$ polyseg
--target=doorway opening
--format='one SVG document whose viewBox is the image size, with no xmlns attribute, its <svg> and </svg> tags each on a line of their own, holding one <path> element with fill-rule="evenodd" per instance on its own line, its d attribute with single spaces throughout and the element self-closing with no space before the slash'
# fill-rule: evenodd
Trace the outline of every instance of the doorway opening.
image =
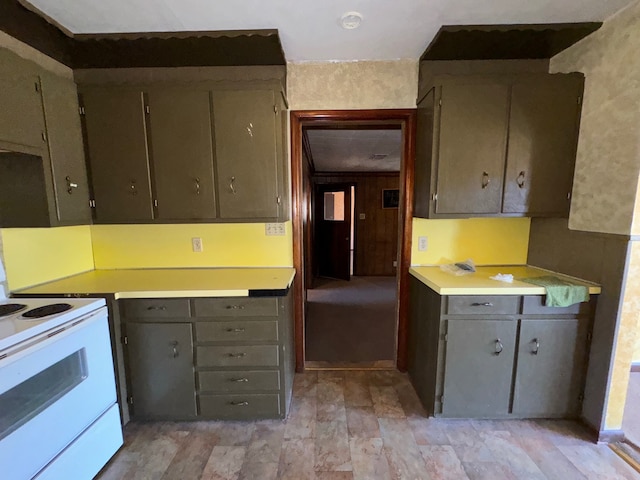
<svg viewBox="0 0 640 480">
<path fill-rule="evenodd" d="M 415 110 L 382 110 L 370 111 L 291 112 L 294 257 L 294 266 L 297 272 L 294 288 L 295 306 L 296 364 L 298 372 L 308 368 L 406 368 L 406 322 L 408 306 L 408 271 L 410 263 Z"/>
</svg>

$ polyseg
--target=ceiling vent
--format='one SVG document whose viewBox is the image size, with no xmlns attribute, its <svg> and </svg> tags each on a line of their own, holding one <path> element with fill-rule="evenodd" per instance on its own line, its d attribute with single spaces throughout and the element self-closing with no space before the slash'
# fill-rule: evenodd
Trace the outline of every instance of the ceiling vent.
<svg viewBox="0 0 640 480">
<path fill-rule="evenodd" d="M 373 154 L 368 158 L 371 160 L 381 160 L 385 159 L 388 155 L 389 154 Z"/>
</svg>

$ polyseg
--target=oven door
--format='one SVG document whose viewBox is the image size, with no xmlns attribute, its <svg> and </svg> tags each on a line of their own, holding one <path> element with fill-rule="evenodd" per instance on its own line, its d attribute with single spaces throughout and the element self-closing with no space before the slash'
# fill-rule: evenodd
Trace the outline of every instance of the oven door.
<svg viewBox="0 0 640 480">
<path fill-rule="evenodd" d="M 106 307 L 61 326 L 55 335 L 43 334 L 39 340 L 21 349 L 16 349 L 0 362 L 0 471 L 3 477 L 14 479 L 30 479 L 35 475 L 116 401 L 113 363 L 110 345 Z"/>
</svg>

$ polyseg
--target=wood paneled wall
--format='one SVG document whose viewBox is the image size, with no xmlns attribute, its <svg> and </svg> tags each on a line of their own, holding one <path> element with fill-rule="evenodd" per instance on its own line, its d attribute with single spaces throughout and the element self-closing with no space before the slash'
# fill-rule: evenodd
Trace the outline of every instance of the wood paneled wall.
<svg viewBox="0 0 640 480">
<path fill-rule="evenodd" d="M 398 236 L 398 208 L 382 209 L 382 189 L 399 189 L 399 173 L 351 173 L 347 174 L 341 173 L 331 174 L 323 173 L 312 176 L 314 184 L 339 183 L 354 183 L 356 188 L 355 199 L 355 246 L 354 275 L 367 276 L 392 276 L 396 274 L 396 268 L 392 263 L 397 260 Z M 360 214 L 365 214 L 365 219 L 360 220 Z"/>
</svg>

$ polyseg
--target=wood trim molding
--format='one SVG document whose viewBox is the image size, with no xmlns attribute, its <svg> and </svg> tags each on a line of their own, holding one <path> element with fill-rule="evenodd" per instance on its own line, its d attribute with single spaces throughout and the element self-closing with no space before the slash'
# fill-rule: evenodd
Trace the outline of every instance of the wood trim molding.
<svg viewBox="0 0 640 480">
<path fill-rule="evenodd" d="M 399 265 L 397 278 L 398 288 L 397 368 L 401 371 L 407 371 L 407 347 L 409 300 L 409 270 L 411 259 L 411 244 L 413 208 L 416 116 L 416 109 L 391 109 L 387 110 L 314 110 L 290 112 L 291 145 L 292 205 L 293 246 L 293 262 L 296 273 L 293 287 L 294 295 L 294 318 L 296 371 L 303 372 L 305 367 L 305 327 L 304 294 L 305 284 L 303 237 L 303 214 L 309 206 L 303 191 L 302 164 L 303 134 L 302 126 L 313 126 L 334 127 L 338 125 L 352 125 L 401 126 L 403 133 L 403 152 L 400 175 L 400 187 L 401 207 L 399 211 L 398 245 Z"/>
</svg>

